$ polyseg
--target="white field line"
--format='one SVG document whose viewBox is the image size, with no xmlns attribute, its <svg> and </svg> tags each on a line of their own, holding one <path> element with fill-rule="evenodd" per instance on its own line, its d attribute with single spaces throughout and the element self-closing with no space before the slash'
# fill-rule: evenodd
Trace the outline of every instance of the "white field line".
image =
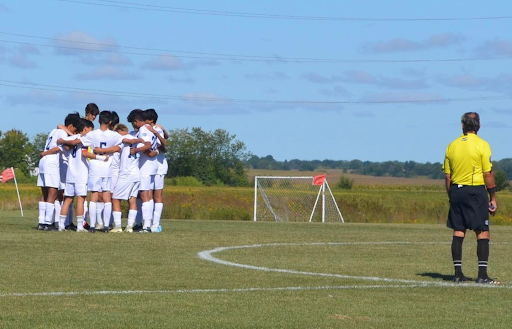
<svg viewBox="0 0 512 329">
<path fill-rule="evenodd" d="M 213 254 L 230 250 L 269 247 L 298 246 L 315 246 L 362 245 L 398 245 L 421 244 L 425 245 L 432 244 L 449 244 L 445 242 L 410 242 L 402 241 L 400 242 L 343 242 L 313 243 L 280 243 L 260 244 L 225 247 L 221 247 L 209 250 L 199 252 L 198 257 L 204 260 L 228 266 L 267 272 L 272 272 L 301 275 L 327 277 L 371 281 L 378 282 L 401 283 L 400 287 L 436 286 L 455 287 L 465 286 L 484 287 L 498 287 L 491 285 L 463 284 L 443 282 L 410 280 L 379 277 L 361 276 L 327 273 L 301 271 L 286 269 L 273 268 L 243 264 L 223 260 L 213 256 Z M 395 286 L 386 286 L 389 287 L 397 287 Z M 512 288 L 508 286 L 505 288 Z"/>
</svg>

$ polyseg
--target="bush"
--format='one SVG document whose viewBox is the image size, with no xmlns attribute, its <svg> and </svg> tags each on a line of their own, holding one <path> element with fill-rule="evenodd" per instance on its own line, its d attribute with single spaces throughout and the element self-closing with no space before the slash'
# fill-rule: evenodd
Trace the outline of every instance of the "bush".
<svg viewBox="0 0 512 329">
<path fill-rule="evenodd" d="M 342 189 L 352 189 L 352 188 L 354 181 L 351 179 L 343 175 L 340 178 L 338 183 L 338 187 Z"/>
<path fill-rule="evenodd" d="M 170 185 L 173 186 L 192 186 L 194 187 L 203 186 L 203 183 L 196 178 L 197 177 L 189 176 L 178 177 L 174 177 L 170 179 Z"/>
</svg>

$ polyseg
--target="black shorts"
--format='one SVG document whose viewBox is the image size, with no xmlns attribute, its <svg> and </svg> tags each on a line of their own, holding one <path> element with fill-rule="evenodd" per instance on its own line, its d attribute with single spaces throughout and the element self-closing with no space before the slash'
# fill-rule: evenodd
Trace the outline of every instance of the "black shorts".
<svg viewBox="0 0 512 329">
<path fill-rule="evenodd" d="M 450 206 L 447 223 L 448 227 L 454 230 L 458 230 L 462 231 L 466 229 L 484 231 L 489 231 L 489 201 L 487 191 L 484 186 L 468 186 L 452 185 L 449 192 Z"/>
</svg>

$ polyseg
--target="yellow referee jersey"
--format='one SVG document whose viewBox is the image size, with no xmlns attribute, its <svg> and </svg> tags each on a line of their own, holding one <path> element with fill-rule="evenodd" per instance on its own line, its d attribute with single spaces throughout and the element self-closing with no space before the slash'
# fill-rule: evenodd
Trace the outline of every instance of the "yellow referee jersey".
<svg viewBox="0 0 512 329">
<path fill-rule="evenodd" d="M 451 180 L 453 184 L 468 185 L 485 185 L 483 173 L 492 171 L 491 154 L 491 149 L 488 143 L 473 133 L 469 133 L 466 135 L 462 135 L 451 143 L 447 148 L 443 168 L 444 173 L 451 175 Z"/>
</svg>

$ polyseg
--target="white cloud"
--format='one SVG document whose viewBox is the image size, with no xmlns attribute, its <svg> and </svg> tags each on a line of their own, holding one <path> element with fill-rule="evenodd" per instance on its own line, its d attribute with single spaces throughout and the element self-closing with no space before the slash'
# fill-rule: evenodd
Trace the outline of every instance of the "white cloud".
<svg viewBox="0 0 512 329">
<path fill-rule="evenodd" d="M 97 68 L 91 72 L 85 73 L 80 73 L 74 76 L 76 79 L 83 80 L 133 80 L 140 79 L 141 76 L 131 73 L 127 73 L 116 67 L 112 66 L 103 66 L 98 68 Z"/>
<path fill-rule="evenodd" d="M 152 70 L 179 70 L 184 69 L 184 65 L 181 60 L 177 57 L 169 55 L 161 55 L 154 59 L 148 61 L 143 64 L 141 68 Z"/>
<path fill-rule="evenodd" d="M 315 72 L 308 72 L 310 73 L 303 74 L 302 77 L 307 80 L 314 83 L 321 84 L 327 84 L 340 81 L 344 79 L 340 76 L 330 75 L 332 76 L 325 76 Z"/>
<path fill-rule="evenodd" d="M 102 65 L 123 66 L 128 66 L 132 65 L 132 61 L 129 58 L 122 54 L 108 54 L 104 56 L 86 55 L 81 58 L 81 62 L 87 65 Z"/>
<path fill-rule="evenodd" d="M 36 55 L 40 54 L 39 48 L 35 47 L 37 46 L 29 45 L 23 45 L 18 48 L 18 52 L 22 53 L 23 54 L 27 54 Z"/>
<path fill-rule="evenodd" d="M 76 55 L 80 56 L 86 54 L 90 54 L 94 52 L 117 49 L 118 45 L 117 41 L 111 37 L 106 37 L 102 39 L 98 39 L 84 32 L 77 31 L 58 35 L 52 40 L 56 53 L 64 55 Z"/>
<path fill-rule="evenodd" d="M 481 56 L 512 56 L 512 41 L 499 39 L 490 40 L 485 42 L 476 48 L 477 53 Z"/>
<path fill-rule="evenodd" d="M 345 97 L 353 95 L 341 86 L 335 86 L 334 88 L 326 89 L 321 89 L 320 88 L 319 93 L 327 97 L 336 97 L 343 96 Z"/>
<path fill-rule="evenodd" d="M 37 63 L 28 59 L 25 55 L 21 54 L 17 54 L 13 55 L 9 61 L 9 64 L 16 67 L 26 69 L 30 69 L 35 68 L 37 67 Z"/>
<path fill-rule="evenodd" d="M 377 80 L 374 76 L 367 72 L 359 70 L 350 70 L 344 72 L 345 78 L 344 76 L 344 81 L 351 83 L 370 84 L 376 84 Z"/>
<path fill-rule="evenodd" d="M 427 40 L 419 41 L 414 41 L 403 38 L 397 38 L 385 41 L 364 44 L 360 48 L 361 52 L 372 54 L 394 53 L 401 52 L 408 52 L 436 48 L 444 48 L 460 44 L 467 39 L 462 34 L 446 33 L 431 35 Z"/>
</svg>

